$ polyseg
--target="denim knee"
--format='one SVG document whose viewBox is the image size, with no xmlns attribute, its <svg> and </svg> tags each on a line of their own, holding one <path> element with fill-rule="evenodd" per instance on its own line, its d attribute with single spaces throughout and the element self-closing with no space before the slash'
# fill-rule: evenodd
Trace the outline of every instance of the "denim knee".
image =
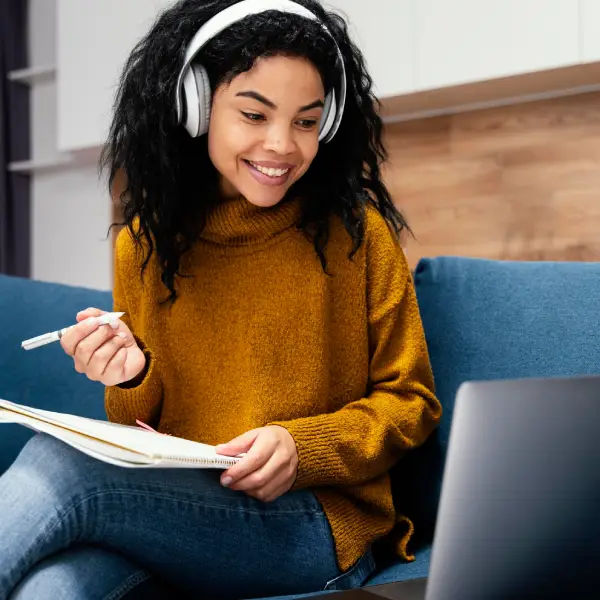
<svg viewBox="0 0 600 600">
<path fill-rule="evenodd" d="M 85 472 L 94 459 L 75 449 L 63 442 L 45 433 L 37 433 L 25 445 L 12 466 L 38 468 L 42 472 L 54 473 L 59 472 L 65 475 L 78 471 Z"/>
<path fill-rule="evenodd" d="M 13 464 L 4 475 L 9 478 L 14 478 L 11 485 L 14 492 L 29 495 L 39 494 L 42 499 L 51 501 L 55 506 L 83 492 L 93 482 L 94 460 L 77 450 L 58 440 L 46 434 L 37 434 L 28 441 Z"/>
<path fill-rule="evenodd" d="M 24 578 L 11 595 L 11 600 L 52 600 L 59 598 L 78 600 L 118 600 L 122 598 L 150 577 L 148 573 L 120 555 L 100 548 L 85 546 L 78 546 L 56 554 L 41 562 Z"/>
</svg>

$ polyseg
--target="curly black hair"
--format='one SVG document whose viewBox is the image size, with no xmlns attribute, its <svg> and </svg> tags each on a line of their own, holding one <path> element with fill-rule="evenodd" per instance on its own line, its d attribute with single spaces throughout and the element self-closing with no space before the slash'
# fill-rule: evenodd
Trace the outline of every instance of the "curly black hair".
<svg viewBox="0 0 600 600">
<path fill-rule="evenodd" d="M 162 272 L 160 279 L 169 292 L 167 300 L 176 301 L 175 277 L 180 275 L 180 259 L 193 245 L 201 233 L 210 210 L 218 201 L 218 173 L 209 158 L 207 136 L 193 139 L 177 121 L 175 95 L 177 78 L 184 61 L 186 47 L 202 24 L 237 0 L 181 0 L 160 14 L 148 33 L 135 46 L 125 64 L 118 88 L 111 127 L 100 161 L 100 168 L 108 173 L 109 189 L 122 172 L 126 183 L 120 195 L 125 223 L 111 224 L 129 226 L 140 249 L 147 242 L 141 277 L 155 249 Z M 372 91 L 372 81 L 360 51 L 350 38 L 346 22 L 342 16 L 328 11 L 316 0 L 294 0 L 315 14 L 334 37 L 344 59 L 347 81 L 347 96 L 343 118 L 336 136 L 328 144 L 322 144 L 307 173 L 291 187 L 287 194 L 302 198 L 302 217 L 299 225 L 312 240 L 323 269 L 327 272 L 326 252 L 331 216 L 338 215 L 352 239 L 350 258 L 362 245 L 366 205 L 372 203 L 398 234 L 404 229 L 410 231 L 404 218 L 394 205 L 382 177 L 381 165 L 388 158 L 382 139 L 382 122 L 378 114 L 379 104 Z M 280 55 L 306 58 L 316 66 L 327 91 L 339 75 L 335 45 L 319 23 L 292 14 L 269 11 L 247 17 L 218 34 L 201 50 L 198 59 L 207 70 L 212 90 L 251 69 L 257 58 Z"/>
</svg>

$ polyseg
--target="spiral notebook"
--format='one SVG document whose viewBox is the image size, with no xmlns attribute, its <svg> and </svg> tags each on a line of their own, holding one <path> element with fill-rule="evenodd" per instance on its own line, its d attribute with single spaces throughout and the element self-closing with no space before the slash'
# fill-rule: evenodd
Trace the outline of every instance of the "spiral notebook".
<svg viewBox="0 0 600 600">
<path fill-rule="evenodd" d="M 96 459 L 122 467 L 137 468 L 206 468 L 225 469 L 235 464 L 240 458 L 218 455 L 214 446 L 191 441 L 138 427 L 123 425 L 67 414 L 32 408 L 0 399 L 0 423 L 15 423 L 52 436 Z"/>
</svg>

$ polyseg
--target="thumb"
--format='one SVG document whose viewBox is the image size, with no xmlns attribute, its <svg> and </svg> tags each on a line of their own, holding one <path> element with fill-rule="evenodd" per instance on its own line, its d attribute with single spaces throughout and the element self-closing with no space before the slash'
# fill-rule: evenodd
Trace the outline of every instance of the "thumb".
<svg viewBox="0 0 600 600">
<path fill-rule="evenodd" d="M 236 456 L 248 452 L 254 443 L 260 432 L 260 429 L 254 429 L 239 436 L 226 444 L 223 444 L 216 446 L 217 453 L 226 456 Z"/>
</svg>

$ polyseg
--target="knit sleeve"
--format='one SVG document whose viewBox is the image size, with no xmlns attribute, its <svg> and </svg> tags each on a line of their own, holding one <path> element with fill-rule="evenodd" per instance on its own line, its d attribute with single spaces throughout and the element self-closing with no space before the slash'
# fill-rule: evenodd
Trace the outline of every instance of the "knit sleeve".
<svg viewBox="0 0 600 600">
<path fill-rule="evenodd" d="M 370 353 L 370 387 L 368 396 L 352 402 L 336 412 L 284 422 L 272 423 L 286 428 L 295 440 L 299 461 L 296 489 L 333 485 L 353 485 L 363 483 L 388 471 L 404 452 L 420 446 L 434 430 L 441 417 L 441 406 L 434 393 L 434 382 L 411 274 L 401 246 L 382 218 L 370 211 L 365 237 L 367 267 L 367 298 Z"/>
<path fill-rule="evenodd" d="M 135 323 L 142 298 L 139 267 L 133 242 L 127 229 L 123 229 L 118 235 L 115 247 L 115 258 L 113 296 L 113 311 L 125 312 L 122 321 L 129 327 L 146 358 L 146 368 L 141 380 L 134 385 L 126 382 L 120 385 L 105 387 L 105 410 L 110 421 L 131 425 L 138 419 L 156 427 L 162 405 L 163 389 L 155 356 L 152 350 L 136 332 Z"/>
</svg>

